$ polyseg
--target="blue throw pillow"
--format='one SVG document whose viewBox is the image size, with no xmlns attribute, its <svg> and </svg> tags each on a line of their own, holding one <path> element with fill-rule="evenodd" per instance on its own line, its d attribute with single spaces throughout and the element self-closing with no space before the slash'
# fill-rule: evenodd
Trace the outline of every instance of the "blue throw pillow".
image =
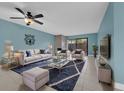
<svg viewBox="0 0 124 93">
<path fill-rule="evenodd" d="M 30 51 L 26 51 L 27 58 L 28 57 L 32 56 L 31 55 L 31 52 Z"/>
</svg>

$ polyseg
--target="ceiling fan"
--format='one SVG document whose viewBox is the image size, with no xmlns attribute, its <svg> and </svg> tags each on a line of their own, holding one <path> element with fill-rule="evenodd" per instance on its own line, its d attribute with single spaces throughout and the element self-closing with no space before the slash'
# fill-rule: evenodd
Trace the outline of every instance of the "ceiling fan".
<svg viewBox="0 0 124 93">
<path fill-rule="evenodd" d="M 10 19 L 24 19 L 24 20 L 27 26 L 28 25 L 29 25 L 33 23 L 34 22 L 39 24 L 42 25 L 43 23 L 37 20 L 34 19 L 38 18 L 42 18 L 43 16 L 44 15 L 40 14 L 34 16 L 30 13 L 32 12 L 27 11 L 29 12 L 25 13 L 19 8 L 15 8 L 16 10 L 20 12 L 20 13 L 24 15 L 24 17 L 10 17 Z"/>
</svg>

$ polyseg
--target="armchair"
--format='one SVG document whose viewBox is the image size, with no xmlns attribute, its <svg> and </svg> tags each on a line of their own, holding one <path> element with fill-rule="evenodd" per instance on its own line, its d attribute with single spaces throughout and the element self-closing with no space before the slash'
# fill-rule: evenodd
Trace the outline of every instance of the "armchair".
<svg viewBox="0 0 124 93">
<path fill-rule="evenodd" d="M 57 56 L 61 57 L 62 58 L 66 58 L 70 57 L 70 51 L 66 50 L 61 50 L 58 54 L 57 52 Z"/>
<path fill-rule="evenodd" d="M 72 58 L 74 58 L 78 60 L 83 60 L 84 56 L 85 56 L 85 52 L 81 50 L 77 49 L 76 50 L 72 52 Z"/>
</svg>

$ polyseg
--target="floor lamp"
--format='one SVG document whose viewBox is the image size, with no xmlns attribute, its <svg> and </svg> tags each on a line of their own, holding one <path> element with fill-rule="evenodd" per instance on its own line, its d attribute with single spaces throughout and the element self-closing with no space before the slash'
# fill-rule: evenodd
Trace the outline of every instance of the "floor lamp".
<svg viewBox="0 0 124 93">
<path fill-rule="evenodd" d="M 48 48 L 51 54 L 53 54 L 53 52 L 52 48 L 53 48 L 52 44 L 50 44 L 49 43 Z"/>
</svg>

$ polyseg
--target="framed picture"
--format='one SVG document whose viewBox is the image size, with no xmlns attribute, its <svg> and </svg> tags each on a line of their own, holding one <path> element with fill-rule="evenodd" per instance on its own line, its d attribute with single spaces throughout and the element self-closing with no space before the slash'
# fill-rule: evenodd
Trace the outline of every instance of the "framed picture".
<svg viewBox="0 0 124 93">
<path fill-rule="evenodd" d="M 35 43 L 35 36 L 30 34 L 25 34 L 25 38 L 24 39 L 26 44 L 29 45 L 34 45 Z"/>
</svg>

